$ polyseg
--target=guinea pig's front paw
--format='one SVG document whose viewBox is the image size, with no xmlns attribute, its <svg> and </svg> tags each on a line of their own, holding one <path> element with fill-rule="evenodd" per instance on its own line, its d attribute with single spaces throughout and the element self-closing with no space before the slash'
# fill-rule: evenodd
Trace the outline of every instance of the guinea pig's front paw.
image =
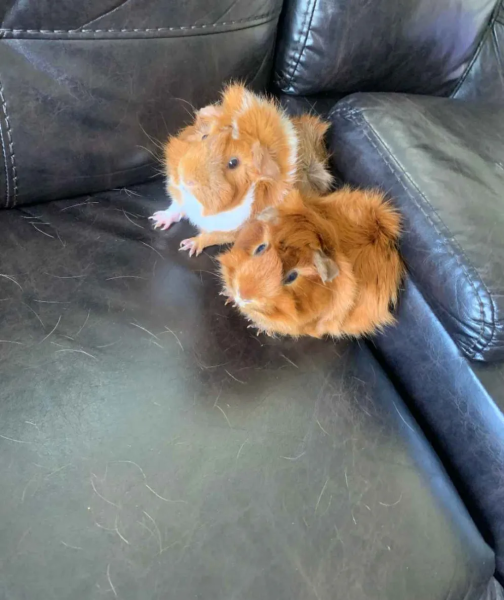
<svg viewBox="0 0 504 600">
<path fill-rule="evenodd" d="M 181 241 L 179 251 L 188 251 L 190 257 L 194 256 L 199 256 L 206 246 L 200 243 L 200 235 L 195 237 L 186 239 Z"/>
<path fill-rule="evenodd" d="M 172 224 L 179 222 L 183 216 L 182 213 L 172 212 L 168 209 L 169 210 L 159 211 L 156 212 L 148 219 L 154 221 L 154 229 L 160 229 L 164 231 L 170 228 Z"/>
</svg>

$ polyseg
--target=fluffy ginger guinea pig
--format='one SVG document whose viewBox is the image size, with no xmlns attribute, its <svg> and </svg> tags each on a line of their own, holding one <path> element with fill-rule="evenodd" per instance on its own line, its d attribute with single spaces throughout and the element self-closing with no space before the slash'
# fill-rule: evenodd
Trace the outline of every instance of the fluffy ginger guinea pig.
<svg viewBox="0 0 504 600">
<path fill-rule="evenodd" d="M 400 217 L 379 192 L 352 190 L 344 188 L 323 198 L 313 199 L 306 205 L 298 191 L 292 192 L 281 206 L 265 210 L 241 229 L 233 247 L 219 257 L 224 288 L 223 292 L 258 329 L 267 333 L 297 336 L 361 336 L 371 334 L 395 322 L 391 310 L 397 300 L 398 288 L 403 275 L 403 265 L 397 249 L 400 227 Z"/>
<path fill-rule="evenodd" d="M 328 125 L 317 118 L 307 115 L 290 120 L 275 102 L 254 94 L 241 85 L 234 84 L 225 89 L 220 104 L 207 106 L 198 112 L 194 123 L 181 131 L 178 136 L 170 138 L 165 148 L 165 165 L 168 176 L 167 189 L 173 201 L 170 207 L 153 215 L 155 227 L 168 228 L 174 223 L 185 217 L 201 230 L 201 235 L 181 242 L 181 249 L 197 255 L 207 246 L 233 242 L 237 231 L 248 218 L 267 207 L 278 205 L 297 182 L 303 191 L 316 193 L 330 190 L 332 179 L 327 167 L 328 158 L 323 138 Z"/>
</svg>

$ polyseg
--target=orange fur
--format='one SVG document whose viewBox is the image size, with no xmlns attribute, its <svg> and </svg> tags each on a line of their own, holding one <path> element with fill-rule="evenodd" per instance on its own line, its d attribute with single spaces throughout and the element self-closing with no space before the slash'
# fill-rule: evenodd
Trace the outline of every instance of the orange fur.
<svg viewBox="0 0 504 600">
<path fill-rule="evenodd" d="M 189 250 L 190 256 L 199 256 L 205 248 L 215 245 L 221 245 L 233 243 L 236 237 L 236 232 L 225 232 L 217 231 L 208 233 L 204 232 L 193 238 L 190 238 L 181 242 L 181 250 Z"/>
<path fill-rule="evenodd" d="M 240 85 L 231 85 L 224 91 L 221 105 L 212 119 L 202 119 L 199 112 L 195 124 L 186 128 L 176 137 L 170 138 L 165 150 L 166 168 L 171 183 L 178 185 L 181 178 L 195 183 L 194 193 L 203 207 L 203 214 L 216 214 L 240 204 L 252 182 L 258 184 L 256 192 L 257 210 L 281 201 L 284 193 L 293 186 L 288 174 L 295 165 L 297 157 L 293 156 L 294 166 L 289 160 L 292 154 L 286 130 L 291 124 L 275 104 L 250 92 Z M 234 172 L 226 167 L 231 157 L 238 157 L 240 165 Z M 270 165 L 276 165 L 278 170 L 272 178 Z M 233 123 L 239 133 L 236 140 L 233 134 Z M 203 134 L 197 139 L 197 131 Z"/>
<path fill-rule="evenodd" d="M 329 157 L 324 140 L 329 124 L 312 115 L 304 114 L 297 117 L 293 117 L 292 121 L 296 129 L 298 137 L 298 159 L 296 188 L 300 190 L 303 195 L 320 194 L 325 194 L 329 192 L 333 183 L 333 178 L 329 170 Z"/>
<path fill-rule="evenodd" d="M 397 301 L 398 287 L 404 271 L 397 247 L 400 228 L 400 217 L 380 192 L 354 190 L 344 188 L 325 197 L 310 198 L 309 203 L 304 203 L 300 192 L 293 191 L 280 208 L 267 211 L 241 228 L 233 248 L 219 257 L 225 292 L 235 301 L 241 311 L 260 329 L 272 334 L 323 336 L 359 336 L 371 334 L 394 321 L 391 309 Z M 288 285 L 285 278 L 295 270 L 298 278 Z M 259 255 L 253 254 L 265 243 L 268 247 Z"/>
<path fill-rule="evenodd" d="M 327 191 L 333 180 L 327 169 L 327 154 L 323 137 L 328 125 L 316 118 L 307 115 L 290 120 L 277 103 L 248 91 L 243 85 L 233 84 L 224 90 L 220 104 L 211 105 L 198 111 L 194 123 L 185 128 L 175 137 L 170 138 L 165 147 L 165 163 L 168 176 L 168 190 L 174 201 L 180 204 L 180 213 L 184 214 L 184 199 L 180 189 L 182 183 L 189 185 L 191 193 L 201 206 L 201 213 L 204 217 L 220 214 L 240 206 L 244 201 L 250 189 L 254 186 L 253 216 L 267 207 L 281 204 L 286 194 L 297 185 L 306 193 L 320 191 Z M 200 238 L 191 238 L 201 251 L 204 240 L 209 241 L 212 237 Z M 237 158 L 240 165 L 235 169 L 228 168 L 230 158 Z M 298 145 L 302 154 L 299 158 Z"/>
</svg>

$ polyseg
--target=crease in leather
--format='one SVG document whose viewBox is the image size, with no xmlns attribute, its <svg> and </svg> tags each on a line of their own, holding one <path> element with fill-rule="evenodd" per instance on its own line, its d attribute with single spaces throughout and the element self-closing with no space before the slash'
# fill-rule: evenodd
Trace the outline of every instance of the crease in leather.
<svg viewBox="0 0 504 600">
<path fill-rule="evenodd" d="M 258 78 L 266 64 L 271 59 L 274 54 L 275 41 L 273 38 L 270 49 L 265 53 L 261 62 L 254 75 L 251 79 L 246 82 L 248 86 L 253 86 L 255 82 Z"/>
<path fill-rule="evenodd" d="M 273 17 L 272 20 L 280 15 L 279 10 L 274 10 L 266 13 L 232 21 L 212 23 L 200 25 L 192 25 L 172 27 L 140 28 L 126 28 L 116 29 L 112 28 L 98 29 L 32 29 L 0 28 L 0 39 L 12 34 L 16 35 L 21 33 L 46 35 L 59 34 L 66 34 L 78 36 L 79 34 L 98 33 L 112 33 L 116 34 L 127 33 L 153 33 L 183 31 L 191 31 L 202 30 L 264 20 Z"/>
<path fill-rule="evenodd" d="M 99 20 L 105 17 L 109 16 L 113 13 L 124 7 L 129 1 L 130 0 L 121 0 L 119 4 L 116 6 L 107 10 L 101 14 L 97 16 L 94 17 L 81 26 L 82 28 L 86 27 Z"/>
<path fill-rule="evenodd" d="M 495 46 L 495 58 L 500 70 L 500 73 L 503 73 L 503 67 L 501 58 L 501 54 L 497 37 L 495 29 L 495 27 L 493 27 L 491 33 L 493 42 Z"/>
<path fill-rule="evenodd" d="M 315 10 L 317 4 L 317 0 L 313 0 L 313 4 L 311 7 L 311 12 L 310 17 L 308 23 L 307 22 L 308 15 L 310 12 L 310 4 L 308 4 L 303 20 L 301 28 L 300 39 L 304 36 L 304 40 L 298 53 L 297 59 L 290 75 L 288 78 L 284 79 L 286 85 L 289 86 L 291 85 L 294 79 L 306 46 L 312 23 Z"/>
<path fill-rule="evenodd" d="M 455 97 L 461 87 L 470 73 L 474 65 L 478 59 L 486 43 L 491 32 L 493 31 L 494 25 L 501 9 L 501 2 L 497 2 L 491 17 L 486 27 L 481 36 L 480 41 L 472 57 L 451 93 L 449 97 Z"/>
<path fill-rule="evenodd" d="M 0 81 L 0 102 L 2 106 L 3 119 L 5 123 L 5 127 L 1 127 L 1 138 L 2 150 L 4 158 L 5 171 L 6 175 L 6 203 L 5 201 L 6 207 L 8 207 L 10 200 L 9 167 L 7 155 L 7 146 L 9 150 L 10 168 L 12 180 L 13 193 L 12 198 L 12 206 L 16 205 L 18 189 L 18 182 L 16 162 L 14 146 L 11 127 L 8 112 L 7 105 L 4 94 L 4 88 L 2 83 Z M 5 131 L 7 139 L 5 139 L 4 132 Z"/>
<path fill-rule="evenodd" d="M 495 333 L 495 309 L 493 299 L 486 285 L 479 276 L 476 277 L 480 286 L 485 290 L 491 309 L 490 321 L 486 320 L 485 307 L 479 291 L 469 272 L 478 273 L 437 212 L 407 172 L 395 157 L 381 137 L 365 117 L 363 110 L 355 109 L 345 112 L 344 108 L 338 107 L 338 112 L 332 110 L 330 114 L 336 114 L 353 121 L 355 125 L 363 125 L 362 131 L 408 196 L 422 213 L 435 230 L 441 237 L 444 244 L 460 266 L 477 299 L 480 313 L 480 326 L 477 338 L 473 341 L 465 352 L 469 358 L 474 358 L 477 352 L 481 355 L 493 340 Z M 404 175 L 431 211 L 431 215 L 420 204 L 399 175 L 398 171 Z M 369 134 L 366 128 L 370 130 L 382 146 L 383 152 Z M 488 323 L 491 328 L 490 335 L 485 340 L 485 330 Z M 432 217 L 434 214 L 445 232 L 441 231 Z M 398 169 L 394 169 L 384 152 L 393 160 Z M 360 116 L 361 123 L 356 119 Z"/>
</svg>

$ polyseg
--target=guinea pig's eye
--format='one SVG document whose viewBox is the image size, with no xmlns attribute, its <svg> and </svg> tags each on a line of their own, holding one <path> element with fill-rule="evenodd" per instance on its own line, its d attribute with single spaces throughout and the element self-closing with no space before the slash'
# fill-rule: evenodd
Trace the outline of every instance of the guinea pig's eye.
<svg viewBox="0 0 504 600">
<path fill-rule="evenodd" d="M 298 272 L 296 271 L 291 271 L 285 278 L 283 283 L 287 285 L 290 284 L 296 280 L 298 276 Z"/>
<path fill-rule="evenodd" d="M 201 139 L 203 140 L 207 138 L 208 138 L 208 134 L 204 134 Z"/>
<path fill-rule="evenodd" d="M 265 242 L 257 247 L 256 248 L 253 253 L 255 256 L 260 255 L 267 249 L 267 245 Z"/>
<path fill-rule="evenodd" d="M 239 164 L 239 159 L 235 157 L 234 157 L 230 159 L 228 163 L 228 168 L 232 170 L 237 168 Z"/>
</svg>

